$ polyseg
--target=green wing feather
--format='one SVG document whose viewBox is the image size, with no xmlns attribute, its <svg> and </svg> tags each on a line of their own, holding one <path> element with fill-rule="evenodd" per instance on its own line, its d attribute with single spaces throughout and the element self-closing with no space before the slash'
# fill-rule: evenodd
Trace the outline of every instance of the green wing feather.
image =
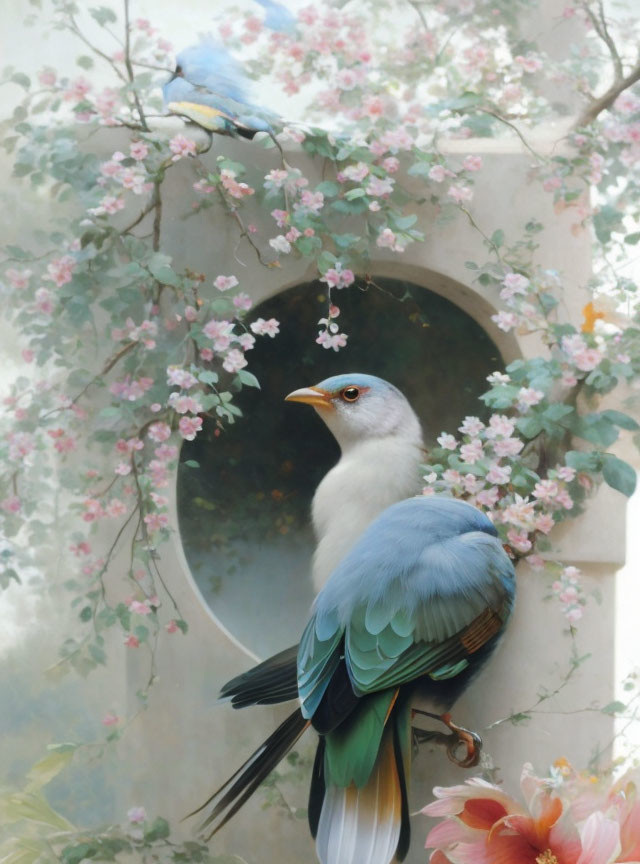
<svg viewBox="0 0 640 864">
<path fill-rule="evenodd" d="M 326 735 L 325 768 L 327 782 L 344 787 L 353 783 L 360 788 L 367 783 L 378 753 L 386 719 L 396 691 L 389 689 L 371 696 L 345 721 L 337 729 Z"/>
</svg>

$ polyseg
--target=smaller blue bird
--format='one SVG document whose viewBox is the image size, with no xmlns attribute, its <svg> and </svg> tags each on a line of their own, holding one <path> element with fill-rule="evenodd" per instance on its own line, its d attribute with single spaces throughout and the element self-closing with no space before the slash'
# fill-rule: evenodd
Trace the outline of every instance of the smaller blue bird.
<svg viewBox="0 0 640 864">
<path fill-rule="evenodd" d="M 264 8 L 266 13 L 263 19 L 264 26 L 275 32 L 292 35 L 296 29 L 296 18 L 291 11 L 281 4 L 270 0 L 256 0 L 254 1 Z"/>
<path fill-rule="evenodd" d="M 197 44 L 183 50 L 177 57 L 176 68 L 172 77 L 163 87 L 164 107 L 171 113 L 185 117 L 208 131 L 251 139 L 260 131 L 266 132 L 273 136 L 273 123 L 277 119 L 274 114 L 252 103 L 249 98 L 249 82 L 237 60 L 224 48 L 210 37 L 205 37 Z"/>
</svg>

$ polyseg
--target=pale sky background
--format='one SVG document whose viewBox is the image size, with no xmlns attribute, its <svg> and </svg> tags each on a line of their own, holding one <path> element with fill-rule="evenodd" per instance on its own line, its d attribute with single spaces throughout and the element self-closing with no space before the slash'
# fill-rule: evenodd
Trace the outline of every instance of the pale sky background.
<svg viewBox="0 0 640 864">
<path fill-rule="evenodd" d="M 4 65 L 12 64 L 29 75 L 48 63 L 64 74 L 77 75 L 80 71 L 73 61 L 78 52 L 76 41 L 67 34 L 55 34 L 44 37 L 41 22 L 33 29 L 24 29 L 22 21 L 32 8 L 25 2 L 4 2 L 3 26 L 0 32 L 0 50 Z M 620 688 L 623 678 L 640 665 L 640 628 L 637 622 L 640 603 L 640 495 L 636 494 L 627 510 L 628 532 L 627 564 L 618 575 L 616 650 L 616 682 Z M 133 0 L 132 17 L 147 17 L 166 34 L 177 49 L 192 43 L 196 34 L 216 31 L 216 18 L 226 5 L 206 0 L 189 0 L 188 4 L 179 4 L 172 0 Z M 26 586 L 12 586 L 10 590 L 0 594 L 0 655 L 15 644 L 29 629 L 37 625 L 37 602 Z M 10 382 L 19 372 L 23 373 L 19 359 L 20 344 L 16 334 L 4 322 L 0 322 L 0 398 L 4 395 Z M 287 104 L 280 94 L 269 94 L 270 104 L 288 116 L 295 112 L 295 102 Z M 237 4 L 242 8 L 253 9 L 260 15 L 260 8 L 249 0 Z M 13 97 L 9 86 L 0 96 L 3 105 Z M 636 724 L 633 735 L 636 747 L 640 747 L 640 724 Z M 307 5 L 305 1 L 289 3 L 291 8 Z M 624 700 L 629 695 L 619 689 L 618 698 Z M 101 69 L 99 61 L 90 77 Z M 92 34 L 101 34 L 96 26 Z M 38 12 L 41 19 L 47 15 Z"/>
</svg>

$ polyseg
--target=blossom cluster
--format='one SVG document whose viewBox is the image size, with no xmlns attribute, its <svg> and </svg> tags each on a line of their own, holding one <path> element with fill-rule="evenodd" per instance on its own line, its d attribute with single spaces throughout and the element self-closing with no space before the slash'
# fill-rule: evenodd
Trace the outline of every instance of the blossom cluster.
<svg viewBox="0 0 640 864">
<path fill-rule="evenodd" d="M 638 798 L 638 772 L 630 772 L 611 784 L 593 775 L 576 772 L 565 759 L 558 759 L 547 778 L 536 777 L 530 764 L 524 766 L 521 777 L 522 802 L 512 797 L 501 788 L 483 780 L 474 778 L 461 785 L 433 789 L 436 800 L 421 811 L 427 816 L 445 818 L 428 833 L 426 848 L 434 849 L 429 858 L 430 864 L 488 864 L 493 861 L 508 861 L 512 864 L 608 864 L 637 861 L 640 857 L 640 802 Z"/>
</svg>

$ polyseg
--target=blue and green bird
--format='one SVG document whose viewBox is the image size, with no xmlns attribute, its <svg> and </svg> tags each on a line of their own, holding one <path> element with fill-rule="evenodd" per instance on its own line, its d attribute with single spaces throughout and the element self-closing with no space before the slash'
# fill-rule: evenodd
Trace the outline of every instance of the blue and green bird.
<svg viewBox="0 0 640 864">
<path fill-rule="evenodd" d="M 299 699 L 299 706 L 215 794 L 195 812 L 211 808 L 202 827 L 212 837 L 237 811 L 311 725 L 319 735 L 309 797 L 309 822 L 320 864 L 387 864 L 404 859 L 410 844 L 408 789 L 410 769 L 412 706 L 417 702 L 458 732 L 469 748 L 465 765 L 474 764 L 474 738 L 450 721 L 448 710 L 488 660 L 504 630 L 514 602 L 515 582 L 513 565 L 487 516 L 467 502 L 442 496 L 410 497 L 386 507 L 354 540 L 317 595 L 299 645 L 288 649 L 227 683 L 220 694 L 236 708 Z M 416 432 L 406 433 L 415 416 L 402 392 L 377 377 L 355 373 L 332 377 L 312 387 L 295 391 L 287 399 L 313 405 L 339 441 L 343 457 L 333 471 L 339 474 L 337 489 L 352 489 L 364 502 L 392 478 L 394 459 L 384 458 L 389 451 L 401 460 L 402 447 L 416 447 Z M 344 521 L 340 500 L 335 500 L 334 519 Z"/>
</svg>

